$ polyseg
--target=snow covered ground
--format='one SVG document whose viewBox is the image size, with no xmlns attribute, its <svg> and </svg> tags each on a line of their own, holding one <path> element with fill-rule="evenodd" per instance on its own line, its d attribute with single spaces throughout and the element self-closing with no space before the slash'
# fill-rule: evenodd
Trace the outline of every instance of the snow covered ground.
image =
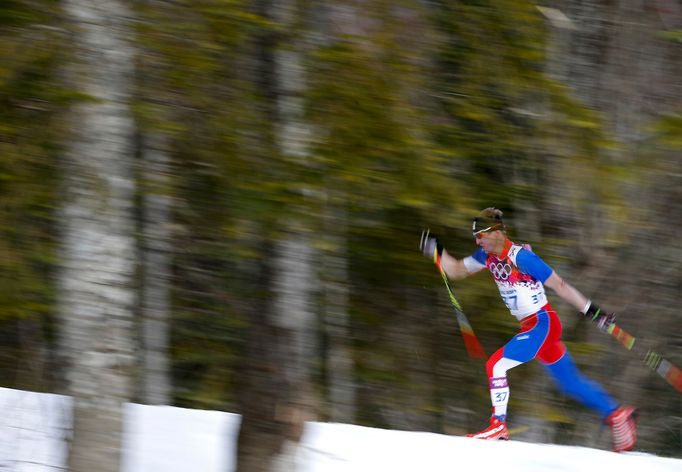
<svg viewBox="0 0 682 472">
<path fill-rule="evenodd" d="M 590 470 L 629 472 L 682 472 L 682 460 L 637 453 L 620 454 L 589 448 L 526 443 L 518 441 L 489 442 L 422 432 L 391 431 L 341 424 L 307 423 L 297 461 L 297 472 L 435 472 L 487 468 L 502 469 L 506 472 L 583 472 Z M 234 470 L 236 443 L 240 419 L 238 415 L 221 412 L 127 404 L 123 453 L 121 472 L 222 472 Z M 66 440 L 70 426 L 71 401 L 67 397 L 5 389 L 0 388 L 0 470 L 19 472 L 53 472 L 64 468 L 66 454 Z"/>
</svg>

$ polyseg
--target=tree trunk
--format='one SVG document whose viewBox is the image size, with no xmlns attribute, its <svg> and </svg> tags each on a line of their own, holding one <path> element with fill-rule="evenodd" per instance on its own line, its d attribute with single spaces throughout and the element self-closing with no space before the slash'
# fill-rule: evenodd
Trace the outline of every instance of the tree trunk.
<svg viewBox="0 0 682 472">
<path fill-rule="evenodd" d="M 169 156 L 166 144 L 166 138 L 152 131 L 143 136 L 142 155 L 143 202 L 142 231 L 143 238 L 142 247 L 142 286 L 141 299 L 143 362 L 142 382 L 143 386 L 142 399 L 144 403 L 162 405 L 171 403 L 171 387 L 168 356 L 169 336 L 171 261 L 170 250 L 171 198 L 169 194 L 170 180 Z"/>
<path fill-rule="evenodd" d="M 280 419 L 287 423 L 287 432 L 280 450 L 272 459 L 272 466 L 269 470 L 273 472 L 282 472 L 295 470 L 295 453 L 302 433 L 305 419 L 310 419 L 311 370 L 315 357 L 315 347 L 314 314 L 311 308 L 311 294 L 314 276 L 312 259 L 313 251 L 309 240 L 300 234 L 295 234 L 293 238 L 283 240 L 278 243 L 275 255 L 274 289 L 275 289 L 274 323 L 280 334 L 279 368 L 284 381 L 286 395 L 280 395 L 277 408 L 283 415 Z"/>
<path fill-rule="evenodd" d="M 254 369 L 249 372 L 243 397 L 243 417 L 238 449 L 238 472 L 282 472 L 294 470 L 297 450 L 305 420 L 311 418 L 312 367 L 315 356 L 315 319 L 311 301 L 314 284 L 314 254 L 306 221 L 310 214 L 300 200 L 289 207 L 285 217 L 279 222 L 278 233 L 266 263 L 274 296 L 264 320 L 265 326 L 253 326 L 250 343 L 251 356 L 260 352 L 262 358 L 249 360 Z M 265 39 L 261 52 L 263 72 L 261 79 L 263 84 L 262 94 L 270 99 L 269 107 L 274 128 L 274 146 L 284 159 L 298 160 L 303 166 L 308 156 L 307 127 L 303 119 L 303 93 L 305 89 L 303 58 L 300 44 L 295 44 L 294 26 L 300 15 L 298 3 L 290 0 L 272 0 L 263 3 L 264 15 L 281 26 L 283 33 Z M 251 397 L 264 398 L 263 402 L 255 403 Z M 298 188 L 297 192 L 304 194 L 306 189 Z"/>
<path fill-rule="evenodd" d="M 92 98 L 74 106 L 69 139 L 63 161 L 63 193 L 60 222 L 62 226 L 61 263 L 58 285 L 58 311 L 60 318 L 60 349 L 63 356 L 65 391 L 74 398 L 74 419 L 69 461 L 70 472 L 118 472 L 123 418 L 123 403 L 130 399 L 133 362 L 132 332 L 134 256 L 134 226 L 133 222 L 134 186 L 131 149 L 134 126 L 129 107 L 134 50 L 129 41 L 130 13 L 125 3 L 117 0 L 66 0 L 64 4 L 67 21 L 73 28 L 74 58 L 67 75 L 71 87 Z"/>
</svg>

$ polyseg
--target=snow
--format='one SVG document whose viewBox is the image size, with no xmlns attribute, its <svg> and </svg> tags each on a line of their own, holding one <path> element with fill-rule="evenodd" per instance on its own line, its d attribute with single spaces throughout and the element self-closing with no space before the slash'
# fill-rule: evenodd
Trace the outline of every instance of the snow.
<svg viewBox="0 0 682 472">
<path fill-rule="evenodd" d="M 437 472 L 480 467 L 504 468 L 505 472 L 566 472 L 592 470 L 612 470 L 620 472 L 682 472 L 682 460 L 639 453 L 620 454 L 591 448 L 528 443 L 519 441 L 484 441 L 425 432 L 392 431 L 351 425 L 312 422 L 306 424 L 297 458 L 297 472 L 374 472 L 378 470 L 390 472 Z M 126 404 L 121 472 L 222 472 L 234 470 L 240 417 L 231 413 L 160 406 Z M 0 388 L 0 469 L 16 472 L 50 472 L 64 470 L 72 404 L 68 397 Z"/>
<path fill-rule="evenodd" d="M 62 468 L 66 461 L 67 453 L 67 439 L 71 425 L 72 402 L 68 397 L 0 388 L 0 469 L 16 472 L 53 472 Z"/>
<path fill-rule="evenodd" d="M 591 448 L 528 443 L 517 441 L 486 441 L 422 432 L 404 432 L 337 424 L 309 423 L 303 437 L 302 472 L 374 472 L 378 470 L 397 472 L 418 471 L 441 472 L 457 470 L 478 470 L 483 467 L 502 469 L 506 472 L 560 472 L 598 470 L 649 472 L 682 471 L 682 460 L 637 453 L 620 454 Z"/>
</svg>

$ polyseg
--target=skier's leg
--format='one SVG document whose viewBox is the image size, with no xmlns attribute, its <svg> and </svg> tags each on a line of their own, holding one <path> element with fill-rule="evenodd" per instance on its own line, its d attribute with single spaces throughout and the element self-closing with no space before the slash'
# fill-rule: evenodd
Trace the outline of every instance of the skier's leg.
<svg viewBox="0 0 682 472">
<path fill-rule="evenodd" d="M 602 415 L 603 421 L 611 427 L 613 438 L 613 450 L 618 451 L 625 451 L 630 450 L 635 446 L 637 439 L 636 408 L 629 406 L 619 406 L 618 402 L 612 397 L 597 383 L 587 378 L 579 372 L 569 353 L 565 352 L 561 358 L 552 363 L 546 363 L 541 361 L 549 371 L 556 381 L 560 389 L 573 398 Z"/>
<path fill-rule="evenodd" d="M 539 359 L 549 372 L 556 382 L 558 386 L 564 393 L 578 401 L 587 407 L 596 411 L 604 418 L 616 410 L 619 406 L 618 402 L 605 391 L 600 385 L 581 374 L 569 353 L 565 349 L 563 355 L 558 359 L 551 363 L 544 362 L 543 360 Z"/>
<path fill-rule="evenodd" d="M 560 339 L 561 330 L 550 330 L 550 335 L 537 355 L 538 359 L 550 373 L 561 390 L 587 407 L 596 411 L 602 415 L 605 423 L 611 426 L 613 437 L 613 447 L 615 451 L 631 450 L 635 445 L 637 438 L 636 411 L 634 407 L 624 406 L 619 406 L 617 401 L 613 398 L 597 383 L 587 378 L 580 372 Z M 556 313 L 550 312 L 550 323 L 560 325 Z M 552 323 L 555 317 L 557 323 Z"/>
<path fill-rule="evenodd" d="M 507 380 L 507 371 L 534 358 L 547 338 L 550 326 L 548 314 L 544 310 L 534 315 L 526 317 L 521 323 L 521 331 L 506 344 L 492 355 L 487 362 L 486 366 L 489 383 L 493 414 L 490 419 L 490 425 L 481 432 L 467 435 L 470 437 L 484 439 L 508 439 L 509 435 L 506 425 L 506 417 L 510 391 Z"/>
<path fill-rule="evenodd" d="M 486 366 L 488 375 L 490 392 L 494 415 L 500 417 L 503 421 L 506 414 L 510 391 L 507 379 L 507 370 L 533 359 L 546 341 L 551 327 L 547 312 L 543 310 L 522 320 L 521 331 L 506 344 L 492 355 L 487 362 Z"/>
<path fill-rule="evenodd" d="M 507 379 L 507 370 L 523 363 L 518 360 L 509 358 L 504 355 L 505 348 L 509 343 L 493 354 L 488 360 L 486 364 L 493 414 L 503 421 L 506 416 L 510 391 Z"/>
<path fill-rule="evenodd" d="M 488 360 L 486 365 L 489 381 L 491 399 L 493 407 L 493 414 L 490 419 L 490 425 L 478 433 L 467 434 L 468 437 L 487 440 L 508 439 L 509 435 L 506 425 L 506 412 L 509 394 L 509 388 L 507 384 L 506 370 L 520 364 L 521 362 L 504 357 L 505 345 L 493 354 Z"/>
</svg>

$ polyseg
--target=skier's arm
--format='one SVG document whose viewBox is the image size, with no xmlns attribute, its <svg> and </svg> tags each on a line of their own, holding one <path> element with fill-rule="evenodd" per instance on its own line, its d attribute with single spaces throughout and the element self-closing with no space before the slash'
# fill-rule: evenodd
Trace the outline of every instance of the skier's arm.
<svg viewBox="0 0 682 472">
<path fill-rule="evenodd" d="M 578 310 L 582 314 L 592 321 L 596 323 L 600 329 L 605 329 L 615 322 L 615 314 L 603 311 L 588 299 L 579 291 L 574 287 L 562 279 L 556 272 L 552 272 L 551 276 L 545 281 L 544 285 L 553 289 L 559 296 Z"/>
<path fill-rule="evenodd" d="M 553 271 L 549 278 L 544 283 L 544 285 L 550 288 L 565 301 L 574 307 L 583 314 L 587 309 L 589 301 L 581 292 L 561 278 L 557 273 Z"/>
<path fill-rule="evenodd" d="M 461 279 L 471 275 L 466 267 L 463 259 L 457 259 L 454 257 L 449 255 L 446 250 L 443 250 L 441 256 L 441 267 L 446 274 L 450 279 L 455 280 Z"/>
</svg>

